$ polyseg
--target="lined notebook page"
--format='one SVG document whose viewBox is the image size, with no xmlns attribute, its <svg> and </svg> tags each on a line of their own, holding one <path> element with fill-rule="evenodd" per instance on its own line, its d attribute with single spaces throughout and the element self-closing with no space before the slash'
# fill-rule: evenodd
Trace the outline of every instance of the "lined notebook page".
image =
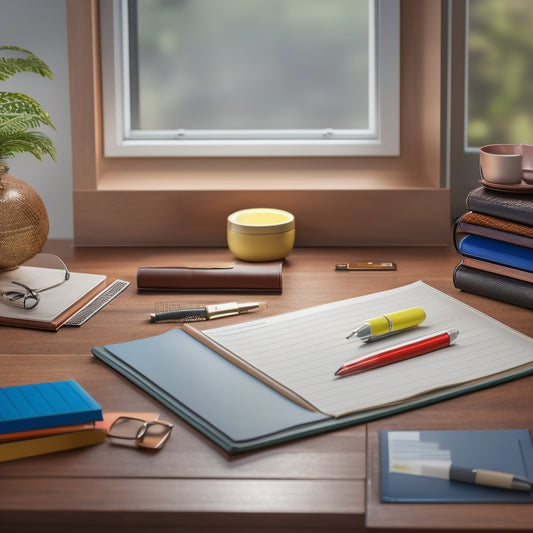
<svg viewBox="0 0 533 533">
<path fill-rule="evenodd" d="M 303 398 L 321 412 L 336 417 L 351 413 L 398 403 L 434 390 L 467 383 L 523 366 L 533 368 L 533 340 L 418 280 L 412 284 L 382 292 L 235 325 L 203 330 L 203 334 L 229 351 L 256 370 Z M 418 337 L 456 327 L 460 332 L 455 344 L 435 352 L 362 373 L 340 378 L 333 375 L 342 364 L 357 357 L 383 350 Z M 355 338 L 345 339 L 349 332 L 367 319 L 411 307 L 422 307 L 428 316 L 421 325 L 402 333 L 371 343 L 364 343 Z"/>
</svg>

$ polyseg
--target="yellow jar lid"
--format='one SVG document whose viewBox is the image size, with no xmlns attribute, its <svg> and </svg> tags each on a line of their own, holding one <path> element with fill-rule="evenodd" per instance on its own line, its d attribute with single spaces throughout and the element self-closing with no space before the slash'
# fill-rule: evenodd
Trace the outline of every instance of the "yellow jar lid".
<svg viewBox="0 0 533 533">
<path fill-rule="evenodd" d="M 294 216 L 289 212 L 283 210 L 270 208 L 251 208 L 235 212 L 229 215 L 227 221 L 227 229 L 236 233 L 247 234 L 274 234 L 286 232 L 294 229 L 295 225 Z"/>
</svg>

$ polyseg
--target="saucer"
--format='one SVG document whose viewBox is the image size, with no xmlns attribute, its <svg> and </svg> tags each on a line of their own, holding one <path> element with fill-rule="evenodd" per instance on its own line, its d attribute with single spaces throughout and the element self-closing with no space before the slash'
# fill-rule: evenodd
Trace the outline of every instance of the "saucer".
<svg viewBox="0 0 533 533">
<path fill-rule="evenodd" d="M 519 183 L 515 184 L 502 184 L 491 182 L 482 178 L 478 181 L 485 187 L 497 191 L 517 193 L 533 193 L 533 183 L 529 183 L 523 180 Z"/>
</svg>

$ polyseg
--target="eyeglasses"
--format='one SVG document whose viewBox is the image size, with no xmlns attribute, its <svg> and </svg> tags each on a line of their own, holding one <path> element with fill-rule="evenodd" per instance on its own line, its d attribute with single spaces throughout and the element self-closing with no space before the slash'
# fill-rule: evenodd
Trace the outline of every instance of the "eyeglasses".
<svg viewBox="0 0 533 533">
<path fill-rule="evenodd" d="M 5 287 L 0 287 L 0 302 L 27 310 L 35 308 L 38 304 L 40 300 L 40 293 L 44 292 L 59 286 L 66 282 L 70 277 L 70 273 L 66 265 L 61 258 L 55 255 L 43 253 L 38 254 L 28 261 L 19 266 L 16 270 L 10 271 L 8 274 L 17 279 L 4 282 Z M 42 288 L 32 288 L 36 283 L 43 284 Z M 23 276 L 29 276 L 25 280 Z"/>
<path fill-rule="evenodd" d="M 158 420 L 154 421 L 146 421 L 142 419 L 131 417 L 119 417 L 112 424 L 107 433 L 110 438 L 123 439 L 134 441 L 137 446 L 147 449 L 161 449 L 169 437 L 174 426 L 170 423 Z"/>
</svg>

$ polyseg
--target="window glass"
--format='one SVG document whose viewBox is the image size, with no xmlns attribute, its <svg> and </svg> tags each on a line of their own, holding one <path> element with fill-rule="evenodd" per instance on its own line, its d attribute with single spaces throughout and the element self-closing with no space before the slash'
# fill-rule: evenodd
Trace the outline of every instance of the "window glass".
<svg viewBox="0 0 533 533">
<path fill-rule="evenodd" d="M 468 18 L 467 104 L 466 139 L 468 148 L 478 148 L 486 144 L 501 143 L 533 143 L 533 31 L 533 0 L 470 0 Z"/>
<path fill-rule="evenodd" d="M 132 129 L 153 130 L 228 130 L 369 129 L 369 5 L 367 0 L 184 0 L 176 2 L 165 0 L 140 0 L 130 3 L 130 39 L 136 41 L 138 53 L 130 56 L 130 64 L 132 100 Z"/>
<path fill-rule="evenodd" d="M 102 49 L 109 52 L 102 55 L 105 151 L 107 156 L 252 156 L 399 155 L 399 4 L 397 0 L 109 0 L 100 1 Z"/>
</svg>

